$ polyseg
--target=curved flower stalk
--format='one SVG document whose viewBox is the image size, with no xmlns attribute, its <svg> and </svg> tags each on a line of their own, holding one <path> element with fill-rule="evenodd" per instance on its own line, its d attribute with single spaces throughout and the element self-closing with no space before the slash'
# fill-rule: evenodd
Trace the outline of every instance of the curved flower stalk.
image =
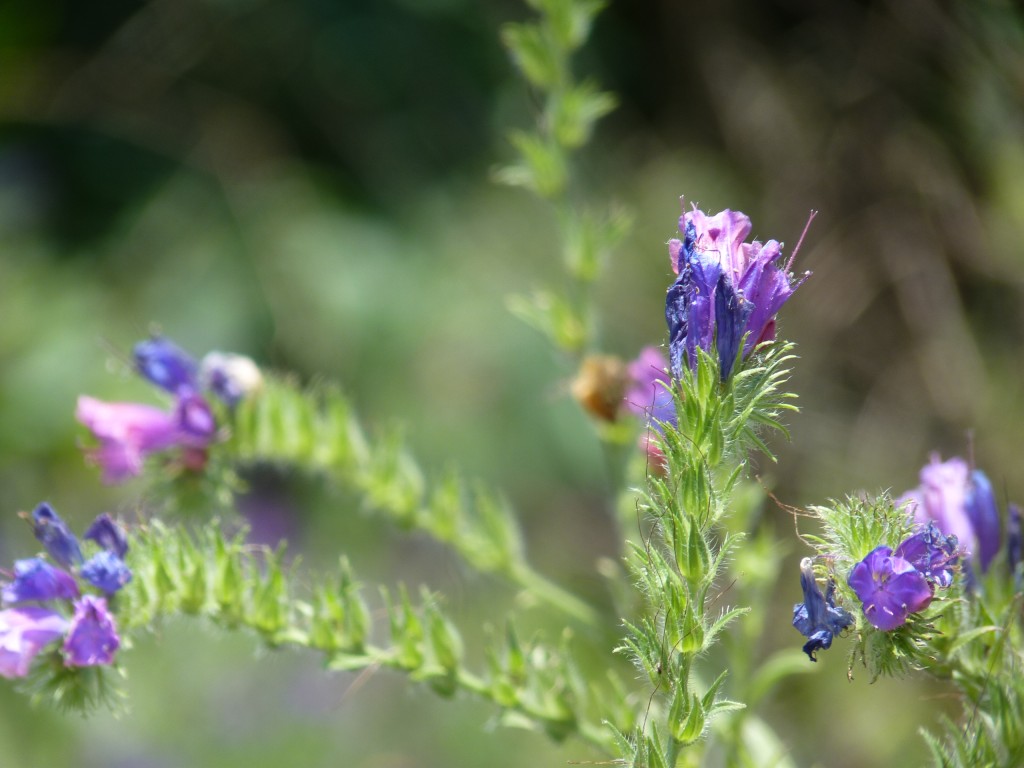
<svg viewBox="0 0 1024 768">
<path fill-rule="evenodd" d="M 96 551 L 85 559 L 78 541 L 50 505 L 42 503 L 32 512 L 31 521 L 36 536 L 60 568 L 39 557 L 16 561 L 11 581 L 5 582 L 0 595 L 6 608 L 0 612 L 0 677 L 26 678 L 35 667 L 42 667 L 45 676 L 47 665 L 36 664 L 36 657 L 52 646 L 50 654 L 60 667 L 68 669 L 114 665 L 122 640 L 107 602 L 132 580 L 132 573 L 124 561 L 128 546 L 124 533 L 106 513 L 96 517 L 83 538 L 96 544 Z M 68 685 L 68 674 L 57 669 L 58 682 L 53 682 L 56 690 Z M 86 589 L 98 590 L 103 596 L 90 593 Z M 55 643 L 64 638 L 58 650 Z"/>
<path fill-rule="evenodd" d="M 480 485 L 469 487 L 453 472 L 429 486 L 419 465 L 395 435 L 369 439 L 346 398 L 335 388 L 325 387 L 305 392 L 286 379 L 267 376 L 261 397 L 246 400 L 227 417 L 231 438 L 218 446 L 218 457 L 239 467 L 270 463 L 322 474 L 342 486 L 358 490 L 368 508 L 386 515 L 402 526 L 422 530 L 455 549 L 474 568 L 503 576 L 534 596 L 590 627 L 601 627 L 606 621 L 588 604 L 537 573 L 528 563 L 515 517 L 505 501 Z"/>
<path fill-rule="evenodd" d="M 101 468 L 104 482 L 115 485 L 141 473 L 147 457 L 178 447 L 182 466 L 192 470 L 202 470 L 206 463 L 208 447 L 217 437 L 216 419 L 204 393 L 210 392 L 233 409 L 244 397 L 258 392 L 263 380 L 254 363 L 247 358 L 215 352 L 206 356 L 201 364 L 168 339 L 160 336 L 138 343 L 133 350 L 134 367 L 138 374 L 175 398 L 173 407 L 168 410 L 149 405 L 132 403 L 107 403 L 84 395 L 79 398 L 75 418 L 90 430 L 98 444 L 86 450 L 87 459 Z"/>
<path fill-rule="evenodd" d="M 417 606 L 403 587 L 395 593 L 382 589 L 384 626 L 374 626 L 370 610 L 345 558 L 334 576 L 316 579 L 312 590 L 300 591 L 284 563 L 284 548 L 275 552 L 246 545 L 243 535 L 228 538 L 215 523 L 194 534 L 154 522 L 134 536 L 131 561 L 136 577 L 124 594 L 121 613 L 127 630 L 144 630 L 177 613 L 200 617 L 231 630 L 251 630 L 268 648 L 295 647 L 323 653 L 328 669 L 346 671 L 385 668 L 403 673 L 445 697 L 466 693 L 498 706 L 512 722 L 528 722 L 560 740 L 574 734 L 606 753 L 612 749 L 610 736 L 597 718 L 610 717 L 621 727 L 631 726 L 620 711 L 602 706 L 609 696 L 595 696 L 572 664 L 567 635 L 561 648 L 522 643 L 511 623 L 504 635 L 488 642 L 486 671 L 477 674 L 466 667 L 461 634 L 439 608 L 437 598 L 424 589 Z"/>
</svg>

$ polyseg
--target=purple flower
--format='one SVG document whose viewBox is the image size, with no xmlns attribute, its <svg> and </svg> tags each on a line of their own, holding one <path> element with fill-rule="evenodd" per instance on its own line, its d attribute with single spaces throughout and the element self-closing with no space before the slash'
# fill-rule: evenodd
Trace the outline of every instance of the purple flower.
<svg viewBox="0 0 1024 768">
<path fill-rule="evenodd" d="M 776 241 L 744 243 L 752 228 L 749 218 L 740 212 L 726 210 L 709 217 L 695 207 L 680 218 L 679 228 L 684 240 L 669 240 L 669 249 L 672 266 L 678 277 L 668 291 L 666 299 L 666 318 L 669 329 L 669 346 L 673 376 L 680 377 L 684 359 L 690 368 L 695 368 L 697 347 L 709 352 L 716 337 L 722 380 L 728 379 L 739 352 L 740 341 L 746 336 L 741 355 L 747 356 L 757 344 L 775 338 L 775 315 L 810 273 L 806 273 L 795 283 L 790 273 L 792 258 L 782 268 L 775 263 L 781 256 L 781 245 Z"/>
<path fill-rule="evenodd" d="M 1022 537 L 1021 510 L 1016 504 L 1009 504 L 1008 509 L 1007 532 L 1007 559 L 1010 572 L 1014 574 L 1024 558 L 1024 537 Z"/>
<path fill-rule="evenodd" d="M 824 596 L 816 582 L 810 558 L 804 558 L 801 562 L 801 585 L 804 595 L 804 603 L 794 604 L 792 625 L 809 640 L 802 648 L 811 660 L 816 662 L 815 652 L 830 648 L 834 636 L 854 623 L 854 617 L 843 608 L 835 605 L 834 598 L 835 582 L 829 580 Z"/>
<path fill-rule="evenodd" d="M 79 596 L 77 584 L 71 575 L 39 558 L 32 558 L 15 561 L 14 581 L 4 586 L 2 592 L 2 600 L 9 605 L 29 601 L 44 601 L 58 599 L 73 599 Z"/>
<path fill-rule="evenodd" d="M 904 540 L 896 549 L 893 554 L 908 561 L 929 581 L 943 588 L 951 586 L 954 571 L 959 559 L 958 541 L 952 536 L 944 536 L 934 522 L 929 522 L 926 529 Z"/>
<path fill-rule="evenodd" d="M 97 553 L 84 563 L 80 570 L 81 577 L 108 595 L 115 593 L 131 580 L 132 572 L 119 556 L 107 549 Z"/>
<path fill-rule="evenodd" d="M 173 394 L 180 394 L 197 389 L 197 363 L 191 356 L 172 342 L 160 335 L 134 345 L 133 354 L 135 366 L 138 373 L 155 385 Z"/>
<path fill-rule="evenodd" d="M 199 373 L 199 379 L 203 386 L 211 391 L 223 402 L 230 407 L 234 407 L 239 401 L 263 389 L 263 376 L 256 364 L 250 358 L 241 355 L 217 352 L 210 352 L 203 358 Z"/>
<path fill-rule="evenodd" d="M 903 557 L 895 556 L 889 547 L 881 546 L 873 550 L 853 568 L 848 579 L 849 584 L 863 604 L 864 614 L 870 623 L 880 630 L 889 631 L 904 624 L 909 614 L 922 610 L 929 605 L 933 597 L 932 588 L 922 573 Z"/>
<path fill-rule="evenodd" d="M 933 520 L 943 535 L 954 536 L 972 558 L 976 558 L 982 571 L 986 570 L 1000 546 L 1000 527 L 999 516 L 991 486 L 983 472 L 976 470 L 972 471 L 966 461 L 956 456 L 943 463 L 939 454 L 933 453 L 929 462 L 920 472 L 921 485 L 905 494 L 897 500 L 896 507 L 905 506 L 919 525 L 924 526 Z"/>
<path fill-rule="evenodd" d="M 643 349 L 637 359 L 629 364 L 628 369 L 631 385 L 625 395 L 626 406 L 629 410 L 653 424 L 662 423 L 676 424 L 676 416 L 674 399 L 672 394 L 667 362 L 659 347 L 649 346 Z"/>
<path fill-rule="evenodd" d="M 112 663 L 120 642 L 113 619 L 107 610 L 106 600 L 88 594 L 81 596 L 78 584 L 71 574 L 51 565 L 41 558 L 31 558 L 15 562 L 14 580 L 2 587 L 2 599 L 7 602 L 73 600 L 74 616 L 70 622 L 53 610 L 37 606 L 21 607 L 0 611 L 0 676 L 15 677 L 26 676 L 34 658 L 44 646 L 64 635 L 65 664 L 70 667 Z M 94 540 L 103 548 L 77 569 L 78 576 L 109 594 L 115 592 L 131 580 L 132 574 L 121 558 L 127 552 L 128 544 L 125 535 L 109 516 L 104 514 L 96 517 L 85 537 Z M 81 563 L 82 556 L 76 539 L 53 509 L 46 503 L 39 505 L 32 516 L 37 536 L 55 558 L 66 564 Z"/>
<path fill-rule="evenodd" d="M 95 541 L 101 548 L 114 554 L 119 558 L 123 558 L 127 552 L 128 546 L 127 539 L 123 531 L 106 512 L 97 516 L 84 535 L 83 539 Z"/>
<path fill-rule="evenodd" d="M 57 562 L 66 567 L 71 567 L 82 562 L 82 556 L 78 542 L 65 523 L 48 503 L 43 502 L 38 505 L 32 514 L 32 524 L 35 537 L 41 542 L 49 553 Z"/>
<path fill-rule="evenodd" d="M 680 228 L 684 235 L 683 241 L 669 240 L 670 257 L 678 278 L 668 289 L 666 297 L 666 320 L 669 332 L 669 347 L 671 368 L 674 378 L 681 377 L 684 363 L 692 369 L 697 365 L 697 347 L 710 353 L 714 337 L 714 293 L 722 269 L 717 259 L 697 248 L 697 231 L 692 221 L 685 224 L 680 220 Z"/>
<path fill-rule="evenodd" d="M 176 437 L 176 442 L 194 448 L 204 448 L 214 439 L 216 432 L 216 422 L 210 407 L 204 398 L 197 394 L 189 394 L 179 398 L 174 414 L 179 431 Z"/>
<path fill-rule="evenodd" d="M 715 300 L 715 313 L 717 333 L 717 343 L 719 355 L 721 376 L 723 380 L 728 378 L 736 361 L 740 343 L 745 332 L 747 323 L 754 309 L 753 304 L 744 298 L 743 293 L 736 291 L 724 272 L 719 278 Z"/>
<path fill-rule="evenodd" d="M 641 446 L 647 455 L 650 467 L 656 471 L 662 471 L 667 464 L 658 439 L 651 431 L 651 427 L 660 434 L 663 424 L 678 425 L 667 360 L 659 348 L 650 346 L 643 349 L 637 359 L 629 364 L 628 371 L 631 384 L 625 395 L 626 407 L 643 419 L 646 428 L 640 439 Z"/>
<path fill-rule="evenodd" d="M 977 540 L 977 548 L 976 552 L 982 572 L 986 571 L 989 565 L 999 550 L 1001 537 L 999 513 L 991 484 L 984 472 L 975 469 L 971 474 L 965 499 L 965 510 Z"/>
<path fill-rule="evenodd" d="M 62 636 L 67 628 L 67 621 L 56 612 L 40 607 L 20 607 L 0 611 L 0 676 L 10 678 L 23 677 L 28 674 L 30 664 L 43 647 Z"/>
<path fill-rule="evenodd" d="M 103 468 L 103 480 L 108 483 L 117 483 L 141 473 L 145 456 L 180 444 L 192 448 L 205 448 L 215 435 L 215 424 L 209 407 L 199 395 L 189 394 L 180 398 L 175 411 L 168 412 L 152 406 L 132 403 L 108 403 L 85 396 L 79 397 L 75 418 L 90 429 L 99 442 L 98 446 L 88 451 L 88 459 Z"/>
<path fill-rule="evenodd" d="M 120 482 L 141 472 L 145 456 L 151 453 L 163 450 L 174 445 L 178 436 L 178 419 L 172 414 L 153 406 L 131 403 L 107 403 L 84 395 L 77 400 L 76 419 L 90 429 L 99 442 L 99 446 L 87 452 L 88 459 L 103 468 L 103 480 L 108 483 Z"/>
<path fill-rule="evenodd" d="M 232 407 L 242 398 L 262 387 L 262 374 L 249 358 L 221 353 L 209 353 L 200 367 L 192 356 L 164 337 L 157 336 L 139 343 L 133 348 L 134 368 L 141 376 L 157 386 L 175 395 L 175 408 L 170 412 L 151 406 L 132 403 L 105 403 L 83 395 L 79 399 L 75 417 L 94 433 L 100 445 L 88 450 L 86 458 L 102 467 L 105 483 L 118 483 L 141 473 L 146 456 L 176 446 L 181 446 L 180 465 L 190 470 L 201 470 L 206 466 L 207 447 L 216 435 L 216 421 L 209 404 L 199 391 L 206 388 Z"/>
<path fill-rule="evenodd" d="M 128 549 L 128 542 L 123 530 L 105 513 L 96 517 L 83 538 L 95 541 L 103 550 L 93 556 L 80 568 L 80 575 L 91 584 L 108 594 L 113 594 L 130 581 L 133 575 L 123 559 Z"/>
<path fill-rule="evenodd" d="M 70 629 L 63 645 L 65 656 L 65 665 L 79 667 L 112 664 L 120 644 L 120 640 L 113 617 L 108 611 L 105 599 L 86 594 L 77 604 Z"/>
</svg>

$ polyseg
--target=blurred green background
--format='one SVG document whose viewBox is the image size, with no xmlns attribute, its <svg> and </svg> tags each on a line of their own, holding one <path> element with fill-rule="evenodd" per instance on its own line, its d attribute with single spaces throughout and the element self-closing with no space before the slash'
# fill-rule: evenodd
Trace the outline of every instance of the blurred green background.
<svg viewBox="0 0 1024 768">
<path fill-rule="evenodd" d="M 250 354 L 263 364 L 340 381 L 372 428 L 399 424 L 430 471 L 453 464 L 505 491 L 522 515 L 533 562 L 559 582 L 599 595 L 594 560 L 617 554 L 605 466 L 591 426 L 565 392 L 573 372 L 504 308 L 506 295 L 561 279 L 554 223 L 547 209 L 522 191 L 492 185 L 491 170 L 512 156 L 503 132 L 531 124 L 537 106 L 499 47 L 500 24 L 528 16 L 526 7 L 510 0 L 155 0 L 149 3 L 8 0 L 0 8 L 0 556 L 5 564 L 36 546 L 15 513 L 46 499 L 80 527 L 102 509 L 134 514 L 141 487 L 105 488 L 80 456 L 75 396 L 152 400 L 149 389 L 125 373 L 124 356 L 155 324 L 196 354 L 216 347 Z M 750 214 L 757 236 L 795 244 L 810 208 L 821 210 L 795 267 L 816 273 L 782 312 L 782 334 L 800 344 L 794 382 L 802 407 L 777 466 L 757 466 L 782 501 L 799 507 L 856 490 L 909 489 L 929 451 L 972 453 L 1005 498 L 1024 499 L 1019 463 L 1024 396 L 1024 17 L 1012 2 L 641 2 L 620 1 L 601 16 L 578 68 L 618 94 L 622 106 L 604 122 L 581 164 L 580 191 L 593 200 L 620 199 L 638 216 L 633 234 L 616 253 L 600 292 L 604 348 L 625 357 L 664 339 L 663 296 L 670 274 L 664 242 L 674 234 L 681 194 L 712 212 L 729 206 Z M 314 658 L 286 652 L 255 657 L 255 642 L 188 622 L 172 622 L 124 656 L 130 704 L 119 717 L 63 718 L 0 686 L 0 765 L 6 767 L 351 766 L 365 768 L 556 765 L 597 757 L 575 742 L 556 747 L 540 734 L 493 728 L 493 713 L 471 701 L 443 702 L 386 672 L 362 678 L 322 672 Z M 483 621 L 501 623 L 509 591 L 469 572 L 441 548 L 360 515 L 352 498 L 268 474 L 255 484 L 269 536 L 287 535 L 311 574 L 347 551 L 367 580 L 424 582 L 450 593 L 449 609 L 469 633 Z M 918 726 L 933 725 L 947 691 L 915 681 L 847 682 L 842 641 L 809 674 L 784 684 L 763 714 L 784 736 L 798 765 L 883 766 L 923 762 Z M 788 624 L 799 594 L 791 518 L 774 508 L 767 513 L 792 560 L 777 590 L 777 626 L 757 654 L 803 642 Z"/>
</svg>

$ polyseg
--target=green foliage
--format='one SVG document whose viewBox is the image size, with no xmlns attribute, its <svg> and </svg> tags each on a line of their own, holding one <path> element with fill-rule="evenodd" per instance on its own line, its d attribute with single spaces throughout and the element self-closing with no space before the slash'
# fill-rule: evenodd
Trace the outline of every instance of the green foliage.
<svg viewBox="0 0 1024 768">
<path fill-rule="evenodd" d="M 513 295 L 508 297 L 507 304 L 510 311 L 526 323 L 546 336 L 555 348 L 578 354 L 582 352 L 586 344 L 588 334 L 585 320 L 579 316 L 577 309 L 566 300 L 550 291 L 537 289 L 531 296 Z"/>
<path fill-rule="evenodd" d="M 694 667 L 718 642 L 727 627 L 750 610 L 745 607 L 717 607 L 728 562 L 745 536 L 723 528 L 734 499 L 745 491 L 737 482 L 745 461 L 745 450 L 763 443 L 758 433 L 765 428 L 781 428 L 777 421 L 780 411 L 793 408 L 790 395 L 783 390 L 791 348 L 783 344 L 766 348 L 729 381 L 722 383 L 714 357 L 700 353 L 696 371 L 685 371 L 674 393 L 679 429 L 664 423 L 660 446 L 665 459 L 664 473 L 651 471 L 636 503 L 651 524 L 642 541 L 633 544 L 628 564 L 647 605 L 638 620 L 625 622 L 627 634 L 617 651 L 628 656 L 652 687 L 647 708 L 628 737 L 619 732 L 617 741 L 628 763 L 635 766 L 675 765 L 681 751 L 702 741 L 719 717 L 744 709 L 745 705 L 721 695 L 728 672 L 721 670 L 710 685 L 702 686 Z"/>
<path fill-rule="evenodd" d="M 1024 620 L 1021 613 L 1024 597 L 1007 574 L 1005 559 L 1001 555 L 991 563 L 987 573 L 977 578 L 976 586 L 946 608 L 935 620 L 936 632 L 929 640 L 930 673 L 950 680 L 964 693 L 963 710 L 959 723 L 946 719 L 943 723 L 943 737 L 924 733 L 936 764 L 942 766 L 998 766 L 1007 768 L 1024 763 L 1024 651 Z"/>
<path fill-rule="evenodd" d="M 502 641 L 490 643 L 486 650 L 486 675 L 477 675 L 466 668 L 462 637 L 452 621 L 442 613 L 436 597 L 424 590 L 415 604 L 406 589 L 380 590 L 387 631 L 373 625 L 369 607 L 344 558 L 335 574 L 305 592 L 297 588 L 283 552 L 246 546 L 243 532 L 230 537 L 214 522 L 195 534 L 154 522 L 134 535 L 129 558 L 136 578 L 121 593 L 119 612 L 125 630 L 148 628 L 177 613 L 204 619 L 227 630 L 250 629 L 267 648 L 296 647 L 322 652 L 328 669 L 357 670 L 384 667 L 402 672 L 446 698 L 463 691 L 500 706 L 507 724 L 540 728 L 558 740 L 575 733 L 607 751 L 610 741 L 591 711 L 604 697 L 595 696 L 572 663 L 568 632 L 557 650 L 537 641 L 522 645 L 511 622 Z M 84 710 L 102 693 L 103 672 L 92 670 L 75 676 L 78 688 L 63 687 L 65 700 Z M 62 681 L 54 677 L 51 688 Z"/>
<path fill-rule="evenodd" d="M 335 388 L 324 385 L 305 392 L 286 378 L 268 376 L 261 396 L 244 401 L 227 420 L 230 439 L 217 447 L 217 458 L 241 467 L 266 463 L 321 474 L 333 482 L 360 493 L 368 510 L 384 514 L 402 527 L 424 531 L 450 546 L 479 571 L 495 573 L 530 589 L 538 598 L 564 610 L 581 622 L 594 624 L 599 620 L 591 607 L 537 574 L 525 560 L 521 536 L 513 513 L 505 501 L 478 483 L 468 486 L 455 471 L 449 472 L 431 486 L 398 434 L 392 432 L 374 440 L 366 435 L 346 398 Z"/>
<path fill-rule="evenodd" d="M 909 536 L 913 528 L 913 520 L 904 510 L 896 508 L 890 497 L 884 494 L 877 497 L 848 497 L 842 501 L 832 501 L 830 506 L 812 506 L 809 512 L 822 523 L 821 534 L 805 534 L 803 538 L 818 550 L 819 554 L 839 572 L 846 573 L 872 550 L 883 545 L 895 549 L 899 543 Z"/>
<path fill-rule="evenodd" d="M 496 171 L 495 178 L 501 183 L 525 187 L 553 204 L 558 215 L 563 261 L 572 284 L 561 290 L 539 289 L 531 296 L 513 296 L 508 301 L 513 312 L 546 335 L 554 347 L 577 359 L 594 344 L 592 297 L 589 287 L 600 274 L 605 254 L 623 238 L 631 226 L 632 217 L 617 206 L 604 213 L 588 212 L 582 205 L 569 203 L 569 188 L 572 182 L 571 154 L 589 142 L 596 122 L 615 108 L 617 99 L 590 80 L 574 81 L 571 66 L 571 55 L 587 40 L 593 19 L 605 4 L 592 0 L 537 0 L 530 4 L 540 13 L 536 21 L 506 25 L 501 32 L 503 42 L 527 82 L 540 93 L 544 104 L 533 132 L 513 131 L 508 135 L 519 160 Z"/>
<path fill-rule="evenodd" d="M 606 213 L 599 213 L 583 209 L 578 216 L 571 216 L 565 221 L 564 228 L 565 243 L 564 248 L 564 261 L 569 274 L 584 284 L 595 281 L 601 274 L 608 251 L 616 246 L 629 232 L 633 225 L 633 215 L 622 206 L 614 206 Z"/>
<path fill-rule="evenodd" d="M 353 670 L 387 666 L 447 697 L 466 691 L 501 706 L 505 724 L 541 729 L 556 740 L 575 734 L 613 755 L 617 745 L 630 744 L 623 756 L 635 765 L 676 765 L 682 750 L 702 742 L 719 719 L 745 707 L 724 694 L 727 673 L 721 669 L 710 684 L 702 683 L 695 667 L 748 608 L 720 605 L 723 577 L 745 534 L 725 527 L 731 509 L 748 509 L 747 489 L 738 482 L 748 449 L 763 444 L 759 433 L 777 426 L 780 412 L 794 408 L 784 390 L 790 346 L 766 346 L 723 384 L 713 357 L 702 354 L 696 371 L 687 371 L 675 391 L 680 429 L 666 426 L 661 444 L 667 465 L 663 474 L 652 473 L 636 504 L 650 522 L 643 540 L 633 544 L 627 563 L 645 604 L 640 614 L 623 622 L 627 632 L 617 651 L 629 657 L 653 690 L 635 700 L 612 674 L 606 686 L 583 676 L 574 665 L 568 630 L 557 650 L 539 641 L 523 644 L 512 623 L 485 647 L 486 673 L 480 676 L 466 669 L 462 635 L 440 609 L 437 597 L 423 590 L 415 602 L 405 588 L 380 590 L 386 628 L 374 627 L 369 607 L 344 558 L 336 575 L 300 594 L 283 551 L 247 548 L 242 535 L 228 536 L 214 523 L 193 534 L 154 522 L 136 535 L 129 559 L 136 576 L 119 600 L 127 629 L 146 627 L 175 612 L 200 617 L 227 629 L 249 629 L 268 647 L 296 646 L 323 652 L 328 669 Z M 502 574 L 564 612 L 597 624 L 592 610 L 541 578 L 527 566 L 513 515 L 501 499 L 479 487 L 469 489 L 453 471 L 429 484 L 397 434 L 368 438 L 342 394 L 328 386 L 305 392 L 287 380 L 270 376 L 262 392 L 225 416 L 230 437 L 216 447 L 215 460 L 232 468 L 266 462 L 320 474 L 361 494 L 368 507 L 450 544 L 478 569 Z"/>
<path fill-rule="evenodd" d="M 49 705 L 64 713 L 88 714 L 102 707 L 118 711 L 123 703 L 123 695 L 116 682 L 121 673 L 120 669 L 101 666 L 71 667 L 65 665 L 63 655 L 57 649 L 38 655 L 28 675 L 19 685 L 19 689 L 30 696 L 33 703 Z"/>
</svg>

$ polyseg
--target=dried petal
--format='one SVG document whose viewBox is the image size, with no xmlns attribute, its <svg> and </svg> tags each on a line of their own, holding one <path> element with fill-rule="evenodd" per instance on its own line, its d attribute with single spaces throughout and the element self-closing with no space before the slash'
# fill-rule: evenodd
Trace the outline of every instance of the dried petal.
<svg viewBox="0 0 1024 768">
<path fill-rule="evenodd" d="M 804 603 L 794 604 L 792 625 L 809 640 L 802 648 L 811 661 L 817 661 L 815 654 L 818 650 L 825 650 L 831 646 L 834 636 L 853 624 L 854 618 L 849 612 L 834 603 L 834 582 L 830 580 L 824 596 L 818 586 L 814 575 L 811 558 L 804 558 L 801 562 L 801 585 L 804 595 Z"/>
</svg>

